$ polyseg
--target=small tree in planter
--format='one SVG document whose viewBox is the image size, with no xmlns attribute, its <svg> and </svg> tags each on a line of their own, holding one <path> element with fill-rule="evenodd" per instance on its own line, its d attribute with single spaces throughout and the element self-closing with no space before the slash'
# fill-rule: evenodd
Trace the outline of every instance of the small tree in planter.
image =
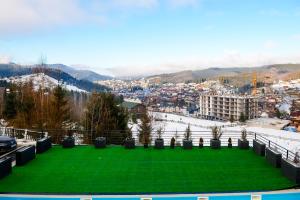
<svg viewBox="0 0 300 200">
<path fill-rule="evenodd" d="M 228 140 L 228 148 L 232 148 L 232 139 L 230 137 Z"/>
<path fill-rule="evenodd" d="M 199 148 L 203 148 L 204 141 L 202 137 L 200 137 L 199 142 Z"/>
<path fill-rule="evenodd" d="M 125 138 L 124 145 L 126 149 L 131 149 L 135 148 L 135 138 L 132 137 L 132 132 L 130 128 L 127 132 L 127 137 Z"/>
<path fill-rule="evenodd" d="M 97 137 L 94 142 L 95 148 L 105 148 L 106 146 L 106 138 L 104 137 Z"/>
<path fill-rule="evenodd" d="M 213 126 L 212 128 L 211 126 L 212 134 L 212 139 L 210 141 L 210 145 L 212 149 L 220 149 L 221 147 L 221 143 L 220 139 L 223 133 L 222 132 L 221 127 Z"/>
<path fill-rule="evenodd" d="M 63 148 L 73 148 L 75 145 L 75 139 L 72 133 L 70 132 L 68 132 L 68 136 L 64 137 L 63 141 L 62 139 L 62 144 Z"/>
<path fill-rule="evenodd" d="M 184 135 L 185 137 L 183 140 L 183 148 L 186 149 L 192 149 L 193 143 L 192 145 L 191 134 L 192 134 L 190 128 L 190 124 L 189 124 L 186 130 Z"/>
<path fill-rule="evenodd" d="M 177 146 L 181 146 L 179 139 L 179 137 L 177 129 L 176 128 L 175 136 L 174 134 L 175 144 Z"/>
<path fill-rule="evenodd" d="M 147 112 L 146 110 L 142 115 L 141 118 L 141 124 L 139 124 L 139 129 L 138 127 L 139 135 L 139 140 L 143 145 L 144 143 L 144 148 L 148 148 L 148 146 L 151 142 L 151 136 L 152 126 L 152 122 L 150 117 Z"/>
<path fill-rule="evenodd" d="M 161 127 L 159 127 L 156 133 L 157 133 L 158 137 L 158 138 L 155 139 L 155 148 L 158 149 L 163 149 L 164 147 L 164 141 L 162 137 L 163 132 L 163 128 Z"/>
<path fill-rule="evenodd" d="M 170 145 L 171 149 L 174 149 L 175 147 L 175 138 L 173 136 L 171 139 Z"/>
<path fill-rule="evenodd" d="M 249 141 L 247 139 L 247 130 L 244 128 L 241 133 L 241 139 L 238 139 L 238 147 L 241 149 L 249 149 Z"/>
</svg>

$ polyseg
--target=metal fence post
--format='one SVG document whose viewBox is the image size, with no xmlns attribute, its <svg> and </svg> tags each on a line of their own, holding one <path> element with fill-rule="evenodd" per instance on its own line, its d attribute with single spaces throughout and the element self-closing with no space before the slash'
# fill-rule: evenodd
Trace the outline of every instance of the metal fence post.
<svg viewBox="0 0 300 200">
<path fill-rule="evenodd" d="M 26 128 L 24 131 L 24 139 L 27 140 L 28 138 L 27 134 L 28 130 Z"/>
<path fill-rule="evenodd" d="M 289 153 L 288 149 L 287 152 L 286 159 L 288 160 Z"/>
</svg>

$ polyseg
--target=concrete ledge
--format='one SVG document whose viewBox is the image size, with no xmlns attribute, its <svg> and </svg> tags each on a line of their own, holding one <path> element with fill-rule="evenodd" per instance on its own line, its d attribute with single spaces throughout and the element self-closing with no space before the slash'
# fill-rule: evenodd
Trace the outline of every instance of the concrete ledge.
<svg viewBox="0 0 300 200">
<path fill-rule="evenodd" d="M 12 162 L 11 157 L 7 157 L 0 159 L 0 179 L 3 178 L 11 173 L 12 169 Z"/>
<path fill-rule="evenodd" d="M 248 140 L 244 140 L 238 139 L 238 147 L 241 149 L 249 149 L 249 141 Z"/>
<path fill-rule="evenodd" d="M 261 156 L 265 156 L 265 152 L 266 146 L 265 144 L 257 140 L 253 140 L 253 149 L 255 153 Z"/>
<path fill-rule="evenodd" d="M 211 139 L 210 142 L 210 147 L 213 149 L 220 149 L 221 147 L 221 141 L 216 139 Z"/>
<path fill-rule="evenodd" d="M 36 144 L 36 152 L 39 153 L 37 154 L 42 153 L 46 151 L 52 147 L 51 138 L 52 137 L 44 137 L 46 138 L 39 139 Z"/>
<path fill-rule="evenodd" d="M 95 148 L 105 148 L 106 146 L 106 138 L 104 137 L 99 137 L 95 139 Z"/>
<path fill-rule="evenodd" d="M 124 145 L 126 149 L 134 149 L 135 147 L 135 139 L 133 138 L 127 139 L 129 138 L 125 139 Z"/>
<path fill-rule="evenodd" d="M 296 184 L 300 184 L 300 165 L 292 162 L 285 159 L 281 159 L 281 170 L 284 176 L 285 176 Z"/>
<path fill-rule="evenodd" d="M 19 166 L 24 165 L 28 162 L 34 159 L 35 159 L 36 156 L 35 151 L 35 146 L 26 146 L 16 151 L 16 165 Z"/>
<path fill-rule="evenodd" d="M 186 149 L 192 149 L 193 147 L 193 145 L 192 140 L 188 140 L 184 139 L 183 142 L 183 148 Z"/>
<path fill-rule="evenodd" d="M 162 139 L 156 139 L 155 142 L 155 149 L 164 149 L 164 140 Z"/>
<path fill-rule="evenodd" d="M 62 144 L 63 148 L 73 148 L 75 145 L 75 139 L 72 137 L 67 137 L 63 139 Z"/>
<path fill-rule="evenodd" d="M 266 158 L 269 163 L 273 166 L 277 168 L 280 168 L 281 166 L 281 164 L 282 154 L 270 148 L 266 148 Z"/>
</svg>

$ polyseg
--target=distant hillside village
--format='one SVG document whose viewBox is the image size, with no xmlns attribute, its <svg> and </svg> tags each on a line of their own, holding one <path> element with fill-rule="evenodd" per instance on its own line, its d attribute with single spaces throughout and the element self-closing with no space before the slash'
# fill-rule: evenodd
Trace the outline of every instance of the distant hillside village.
<svg viewBox="0 0 300 200">
<path fill-rule="evenodd" d="M 268 124 L 279 124 L 282 119 L 283 126 L 273 126 L 281 129 L 285 128 L 291 131 L 300 131 L 300 79 L 284 81 L 267 81 L 258 84 L 255 80 L 247 84 L 248 88 L 244 86 L 238 87 L 229 84 L 223 80 L 205 80 L 197 83 L 193 82 L 179 83 L 161 83 L 159 78 L 142 79 L 132 81 L 116 80 L 98 81 L 102 84 L 112 89 L 112 94 L 120 95 L 129 101 L 139 102 L 147 107 L 148 111 L 170 113 L 175 113 L 180 115 L 196 117 L 204 119 L 223 121 L 240 121 L 242 122 L 258 118 L 271 119 L 275 121 L 268 120 Z M 253 84 L 256 84 L 255 88 Z"/>
<path fill-rule="evenodd" d="M 109 77 L 92 74 L 97 81 L 91 82 L 85 79 L 80 80 L 56 68 L 49 68 L 50 64 L 47 68 L 29 68 L 23 69 L 18 66 L 13 71 L 6 66 L 0 66 L 0 68 L 4 73 L 0 81 L 0 111 L 1 117 L 7 119 L 11 125 L 27 128 L 49 128 L 51 123 L 48 119 L 51 106 L 58 98 L 53 91 L 59 86 L 63 92 L 68 113 L 67 120 L 61 119 L 64 124 L 57 127 L 80 127 L 91 128 L 87 123 L 89 117 L 87 113 L 89 106 L 99 106 L 97 101 L 101 101 L 106 98 L 113 98 L 114 105 L 101 105 L 107 112 L 115 106 L 124 109 L 130 120 L 136 124 L 142 113 L 149 112 L 171 113 L 183 116 L 187 116 L 214 121 L 259 123 L 264 122 L 264 126 L 296 132 L 300 132 L 300 79 L 295 75 L 288 79 L 276 80 L 265 74 L 263 78 L 254 71 L 242 74 L 243 81 L 233 77 L 224 76 L 205 78 L 195 81 L 187 81 L 178 83 L 172 82 L 167 82 L 160 76 L 129 80 L 113 79 Z M 43 114 L 36 113 L 34 117 L 38 118 L 42 116 L 42 121 L 27 121 L 22 120 L 30 108 Z M 70 67 L 62 66 L 67 71 L 76 74 Z M 113 97 L 105 97 L 104 92 Z M 95 78 L 104 78 L 99 81 Z M 26 95 L 31 95 L 26 99 Z"/>
</svg>

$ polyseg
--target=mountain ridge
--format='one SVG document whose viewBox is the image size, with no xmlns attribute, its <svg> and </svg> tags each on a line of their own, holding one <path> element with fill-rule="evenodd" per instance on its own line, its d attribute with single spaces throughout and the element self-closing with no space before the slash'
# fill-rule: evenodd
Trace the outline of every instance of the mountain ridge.
<svg viewBox="0 0 300 200">
<path fill-rule="evenodd" d="M 48 66 L 51 68 L 53 68 L 61 70 L 80 80 L 86 80 L 94 82 L 94 81 L 109 80 L 113 78 L 110 76 L 99 74 L 93 71 L 85 69 L 76 69 L 72 67 L 62 64 L 49 64 Z"/>
<path fill-rule="evenodd" d="M 179 72 L 159 74 L 146 77 L 147 79 L 156 78 L 160 78 L 160 82 L 171 82 L 175 83 L 191 81 L 193 82 L 197 81 L 201 81 L 203 79 L 217 79 L 221 77 L 230 78 L 234 79 L 235 78 L 241 78 L 240 75 L 246 76 L 250 76 L 251 73 L 256 73 L 258 78 L 261 79 L 264 77 L 269 76 L 272 80 L 285 79 L 291 76 L 300 75 L 300 64 L 274 64 L 272 65 L 268 65 L 253 67 L 227 67 L 229 68 L 213 67 L 204 69 L 194 70 L 184 70 Z"/>
<path fill-rule="evenodd" d="M 60 81 L 61 80 L 66 83 L 77 87 L 80 89 L 91 92 L 93 91 L 97 91 L 101 92 L 110 90 L 106 87 L 98 84 L 96 84 L 88 80 L 83 79 L 81 80 L 75 78 L 69 74 L 61 70 L 53 68 L 47 67 L 38 67 L 37 65 L 33 66 L 25 66 L 14 64 L 0 64 L 0 78 L 9 77 L 21 76 L 26 75 L 41 73 L 43 73 L 55 79 Z"/>
</svg>

